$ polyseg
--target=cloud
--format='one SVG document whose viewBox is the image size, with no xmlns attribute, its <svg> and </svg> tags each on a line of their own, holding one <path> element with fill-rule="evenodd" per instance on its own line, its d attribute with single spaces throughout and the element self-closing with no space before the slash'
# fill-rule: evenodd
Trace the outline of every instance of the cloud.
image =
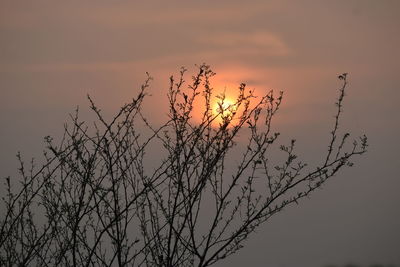
<svg viewBox="0 0 400 267">
<path fill-rule="evenodd" d="M 229 32 L 215 33 L 211 35 L 203 36 L 198 41 L 206 45 L 225 51 L 225 53 L 229 53 L 236 52 L 236 54 L 258 55 L 279 56 L 286 56 L 290 54 L 291 50 L 287 44 L 283 40 L 273 33 L 262 31 L 246 33 L 234 32 L 236 33 Z"/>
<path fill-rule="evenodd" d="M 262 3 L 243 6 L 238 0 L 235 4 L 234 0 L 228 4 L 222 2 L 214 3 L 183 3 L 180 1 L 152 1 L 146 2 L 128 1 L 116 3 L 108 1 L 85 2 L 79 1 L 69 1 L 59 2 L 38 0 L 34 2 L 20 4 L 16 2 L 4 3 L 0 3 L 0 28 L 13 29 L 29 28 L 32 29 L 41 26 L 46 26 L 46 22 L 50 20 L 60 24 L 67 24 L 82 25 L 89 24 L 109 28 L 130 28 L 134 25 L 166 25 L 180 24 L 184 26 L 190 23 L 212 24 L 231 21 L 233 17 L 237 21 L 245 20 L 260 11 L 259 5 L 266 5 Z"/>
</svg>

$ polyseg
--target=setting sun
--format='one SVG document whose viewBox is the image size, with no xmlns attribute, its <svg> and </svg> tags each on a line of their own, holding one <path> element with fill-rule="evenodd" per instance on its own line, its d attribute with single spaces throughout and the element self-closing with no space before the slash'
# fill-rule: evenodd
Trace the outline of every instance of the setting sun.
<svg viewBox="0 0 400 267">
<path fill-rule="evenodd" d="M 223 99 L 222 101 L 222 99 L 214 103 L 213 110 L 214 113 L 217 117 L 216 121 L 219 123 L 223 122 L 224 119 L 228 119 L 231 120 L 234 114 L 233 114 L 236 110 L 235 103 L 236 102 L 231 99 L 227 98 Z"/>
</svg>

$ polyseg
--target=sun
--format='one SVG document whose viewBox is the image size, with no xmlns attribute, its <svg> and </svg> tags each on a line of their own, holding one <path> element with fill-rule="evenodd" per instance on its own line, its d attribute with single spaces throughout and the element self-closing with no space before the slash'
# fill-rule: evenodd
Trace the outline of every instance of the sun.
<svg viewBox="0 0 400 267">
<path fill-rule="evenodd" d="M 213 112 L 216 117 L 216 122 L 221 123 L 226 119 L 231 120 L 233 119 L 234 114 L 236 110 L 236 106 L 234 101 L 233 100 L 228 98 L 224 98 L 223 100 L 221 99 L 214 104 L 213 108 Z"/>
</svg>

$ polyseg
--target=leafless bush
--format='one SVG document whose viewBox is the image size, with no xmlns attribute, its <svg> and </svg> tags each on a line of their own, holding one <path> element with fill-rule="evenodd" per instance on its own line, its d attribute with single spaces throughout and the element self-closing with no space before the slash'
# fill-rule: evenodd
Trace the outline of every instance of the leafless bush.
<svg viewBox="0 0 400 267">
<path fill-rule="evenodd" d="M 136 97 L 122 108 L 109 122 L 89 97 L 91 108 L 98 119 L 93 130 L 80 120 L 78 110 L 72 117 L 70 126 L 66 126 L 60 145 L 55 145 L 51 137 L 46 137 L 45 164 L 36 168 L 33 161 L 28 171 L 19 155 L 20 184 L 15 191 L 9 177 L 4 181 L 8 192 L 2 199 L 5 210 L 0 223 L 0 265 L 81 266 L 208 266 L 238 251 L 249 236 L 260 225 L 287 206 L 307 196 L 344 167 L 352 165 L 351 158 L 366 152 L 367 142 L 365 135 L 347 147 L 348 133 L 339 138 L 338 128 L 347 81 L 346 74 L 341 75 L 342 84 L 336 104 L 337 109 L 330 140 L 323 162 L 317 168 L 309 168 L 295 155 L 295 141 L 279 146 L 286 159 L 279 165 L 271 167 L 269 152 L 280 134 L 272 131 L 272 121 L 282 102 L 282 91 L 277 96 L 271 91 L 258 99 L 244 84 L 240 85 L 236 100 L 228 105 L 225 95 L 219 95 L 219 106 L 216 112 L 212 105 L 214 94 L 210 79 L 214 74 L 208 66 L 203 64 L 189 83 L 184 80 L 186 70 L 182 69 L 178 78 L 171 77 L 168 94 L 169 118 L 163 125 L 155 127 L 146 119 L 141 110 L 151 80 L 149 76 Z M 145 168 L 145 152 L 151 142 L 158 142 L 166 155 L 153 170 Z M 204 108 L 199 119 L 194 119 L 195 101 L 202 101 Z M 243 148 L 235 167 L 230 160 L 238 148 Z M 140 125 L 144 125 L 151 134 L 143 138 Z M 246 142 L 238 141 L 239 133 L 248 138 Z"/>
</svg>

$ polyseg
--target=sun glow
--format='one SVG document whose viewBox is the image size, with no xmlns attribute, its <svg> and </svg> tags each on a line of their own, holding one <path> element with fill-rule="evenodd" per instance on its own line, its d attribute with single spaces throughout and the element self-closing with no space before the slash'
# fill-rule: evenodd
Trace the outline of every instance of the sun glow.
<svg viewBox="0 0 400 267">
<path fill-rule="evenodd" d="M 235 101 L 231 99 L 227 98 L 223 98 L 225 99 L 221 99 L 214 104 L 213 107 L 213 112 L 216 117 L 216 121 L 217 123 L 221 123 L 225 121 L 226 120 L 232 120 L 234 115 L 236 111 Z"/>
</svg>

